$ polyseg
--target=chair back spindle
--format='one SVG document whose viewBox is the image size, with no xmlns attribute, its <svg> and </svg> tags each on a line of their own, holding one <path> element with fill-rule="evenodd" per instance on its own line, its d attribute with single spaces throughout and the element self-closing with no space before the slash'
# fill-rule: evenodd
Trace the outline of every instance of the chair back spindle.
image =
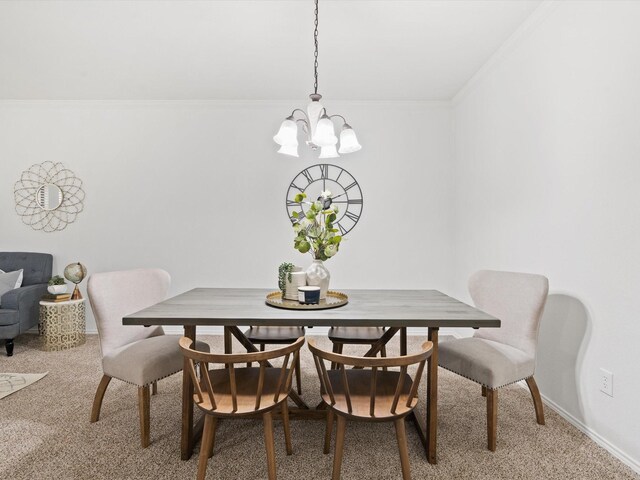
<svg viewBox="0 0 640 480">
<path fill-rule="evenodd" d="M 299 356 L 299 351 L 305 340 L 302 336 L 296 342 L 274 350 L 237 354 L 217 354 L 202 352 L 192 349 L 192 340 L 183 336 L 179 342 L 183 355 L 187 359 L 188 369 L 195 388 L 194 400 L 199 407 L 218 416 L 250 414 L 267 410 L 286 399 L 291 388 L 294 367 Z M 268 360 L 284 358 L 281 368 L 267 368 Z M 236 364 L 245 364 L 255 361 L 260 367 L 236 368 Z M 223 366 L 221 368 L 209 370 L 209 364 Z M 249 384 L 253 387 L 247 390 Z M 265 388 L 270 384 L 270 390 Z M 269 395 L 268 400 L 264 395 Z"/>
<path fill-rule="evenodd" d="M 380 421 L 405 416 L 417 405 L 417 393 L 426 362 L 432 352 L 432 342 L 425 342 L 420 352 L 410 355 L 395 357 L 354 357 L 321 350 L 310 339 L 309 348 L 313 355 L 321 386 L 323 399 L 330 407 L 347 416 L 374 421 Z M 335 364 L 336 368 L 332 370 L 327 370 L 326 362 Z M 417 366 L 413 377 L 408 373 L 411 366 Z"/>
</svg>

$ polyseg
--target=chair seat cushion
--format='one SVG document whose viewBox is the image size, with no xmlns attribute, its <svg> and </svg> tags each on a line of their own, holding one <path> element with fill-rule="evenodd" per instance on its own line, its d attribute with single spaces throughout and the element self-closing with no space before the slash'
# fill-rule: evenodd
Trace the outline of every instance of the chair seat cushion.
<svg viewBox="0 0 640 480">
<path fill-rule="evenodd" d="M 143 339 L 124 346 L 117 349 L 107 356 L 103 357 L 103 370 L 106 375 L 140 386 L 144 386 L 182 370 L 183 366 L 183 357 L 178 342 L 180 337 L 172 335 L 160 335 Z M 209 345 L 203 342 L 196 342 L 196 350 L 209 352 Z"/>
<path fill-rule="evenodd" d="M 331 327 L 328 333 L 328 337 L 332 342 L 358 344 L 358 343 L 367 344 L 373 343 L 380 339 L 385 332 L 384 327 Z"/>
<path fill-rule="evenodd" d="M 300 337 L 305 335 L 305 328 L 296 326 L 270 326 L 266 327 L 253 327 L 245 332 L 245 336 L 253 343 L 277 344 L 280 343 L 293 343 Z"/>
<path fill-rule="evenodd" d="M 438 362 L 440 366 L 479 383 L 489 388 L 494 389 L 525 379 L 533 375 L 535 367 L 535 358 L 514 347 L 493 341 L 474 337 L 445 341 L 440 343 L 438 351 Z"/>
<path fill-rule="evenodd" d="M 262 394 L 259 408 L 255 410 L 256 398 L 258 388 L 260 367 L 251 367 L 249 368 L 234 368 L 236 387 L 236 410 L 233 406 L 231 391 L 229 369 L 223 368 L 210 370 L 209 374 L 214 394 L 216 409 L 211 412 L 212 406 L 205 385 L 202 383 L 203 399 L 201 403 L 198 394 L 194 394 L 194 402 L 202 409 L 217 416 L 233 416 L 259 413 L 272 408 L 286 399 L 288 394 L 283 385 L 277 403 L 274 399 L 278 386 L 282 370 L 281 368 L 265 368 Z M 283 384 L 289 376 L 289 369 L 286 369 Z"/>
<path fill-rule="evenodd" d="M 370 416 L 370 401 L 372 378 L 372 369 L 345 369 L 352 406 L 352 412 L 349 414 L 341 370 L 327 370 L 336 403 L 331 408 L 351 418 L 364 418 L 370 421 L 385 421 L 409 413 L 417 404 L 417 397 L 412 400 L 410 406 L 406 405 L 407 400 L 413 383 L 409 375 L 405 374 L 395 414 L 391 414 L 391 407 L 401 373 L 396 371 L 377 371 L 374 416 Z M 322 397 L 324 402 L 330 405 L 332 401 L 327 393 L 323 393 Z"/>
</svg>

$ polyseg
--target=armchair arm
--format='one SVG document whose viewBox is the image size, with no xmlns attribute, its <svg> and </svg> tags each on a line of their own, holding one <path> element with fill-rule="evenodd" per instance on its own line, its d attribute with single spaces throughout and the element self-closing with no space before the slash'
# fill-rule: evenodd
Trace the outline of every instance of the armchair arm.
<svg viewBox="0 0 640 480">
<path fill-rule="evenodd" d="M 18 310 L 20 329 L 22 333 L 38 323 L 39 319 L 39 302 L 41 298 L 47 291 L 47 284 L 39 284 L 22 287 L 9 291 L 2 296 L 0 302 L 0 308 L 7 309 Z"/>
</svg>

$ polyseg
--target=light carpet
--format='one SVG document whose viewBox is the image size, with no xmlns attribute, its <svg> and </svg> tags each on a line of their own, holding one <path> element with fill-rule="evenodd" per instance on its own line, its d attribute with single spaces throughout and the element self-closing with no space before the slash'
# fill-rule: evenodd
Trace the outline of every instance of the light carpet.
<svg viewBox="0 0 640 480">
<path fill-rule="evenodd" d="M 89 335 L 85 345 L 61 352 L 39 352 L 37 335 L 23 335 L 16 339 L 14 357 L 0 357 L 0 369 L 7 371 L 49 371 L 49 375 L 33 386 L 5 398 L 0 404 L 0 477 L 16 479 L 195 479 L 198 453 L 185 463 L 179 459 L 181 375 L 175 375 L 159 382 L 159 393 L 151 400 L 151 446 L 145 450 L 140 447 L 136 387 L 114 380 L 107 390 L 99 423 L 89 424 L 89 416 L 94 393 L 102 374 L 97 336 Z M 497 452 L 486 450 L 485 403 L 478 385 L 440 369 L 438 465 L 429 465 L 417 435 L 410 424 L 407 428 L 412 478 L 498 479 L 636 479 L 640 477 L 551 410 L 545 409 L 547 425 L 538 427 L 529 393 L 517 386 L 500 389 Z M 209 464 L 207 479 L 262 479 L 267 477 L 262 422 L 257 420 L 229 420 L 221 423 L 216 436 L 214 455 Z M 401 479 L 399 456 L 392 424 L 348 422 L 342 471 L 342 479 Z M 286 456 L 281 422 L 275 422 L 278 479 L 330 479 L 332 455 L 322 455 L 324 422 L 294 420 L 292 424 L 293 456 Z M 303 397 L 311 406 L 319 403 L 319 384 L 306 345 L 303 349 Z M 222 337 L 201 337 L 217 351 L 222 351 Z M 409 336 L 409 351 L 417 351 L 422 339 Z M 397 350 L 397 340 L 393 340 L 390 354 Z M 424 415 L 424 402 L 420 402 L 420 415 Z M 350 347 L 349 352 L 361 353 L 358 348 Z M 329 347 L 324 339 L 319 346 Z M 424 400 L 424 383 L 420 394 Z"/>
</svg>

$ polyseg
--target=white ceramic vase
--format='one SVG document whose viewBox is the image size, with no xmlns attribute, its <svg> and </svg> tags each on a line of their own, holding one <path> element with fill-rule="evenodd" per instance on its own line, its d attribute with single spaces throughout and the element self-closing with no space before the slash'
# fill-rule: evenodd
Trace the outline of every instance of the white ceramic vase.
<svg viewBox="0 0 640 480">
<path fill-rule="evenodd" d="M 53 295 L 58 294 L 62 294 L 67 292 L 67 284 L 63 284 L 61 285 L 49 285 L 47 288 L 48 292 Z"/>
<path fill-rule="evenodd" d="M 312 264 L 308 267 L 306 271 L 307 285 L 320 287 L 320 300 L 325 299 L 329 288 L 330 278 L 330 273 L 324 264 L 322 260 L 314 260 Z"/>
</svg>

